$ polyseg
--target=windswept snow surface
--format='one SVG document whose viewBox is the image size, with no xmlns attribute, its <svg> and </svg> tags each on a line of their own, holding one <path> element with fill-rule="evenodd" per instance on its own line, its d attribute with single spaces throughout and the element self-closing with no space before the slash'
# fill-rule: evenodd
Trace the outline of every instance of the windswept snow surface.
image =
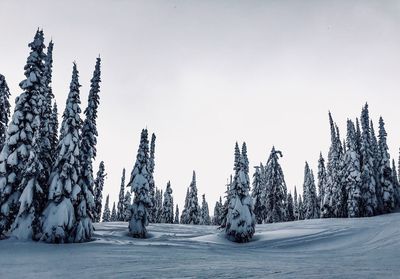
<svg viewBox="0 0 400 279">
<path fill-rule="evenodd" d="M 134 239 L 128 236 L 128 223 L 121 222 L 96 224 L 95 241 L 89 243 L 60 245 L 31 242 L 21 242 L 11 239 L 0 241 L 0 278 L 191 278 L 371 278 L 400 278 L 400 212 L 376 217 L 356 219 L 321 219 L 261 225 L 257 225 L 253 241 L 243 244 L 232 243 L 225 239 L 223 232 L 218 232 L 215 226 L 201 226 L 166 224 L 156 224 L 148 226 L 149 239 Z"/>
</svg>

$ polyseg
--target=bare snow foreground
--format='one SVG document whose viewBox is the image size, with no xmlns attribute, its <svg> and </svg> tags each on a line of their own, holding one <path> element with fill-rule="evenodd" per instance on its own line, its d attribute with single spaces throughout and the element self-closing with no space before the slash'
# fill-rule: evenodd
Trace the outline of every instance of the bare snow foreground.
<svg viewBox="0 0 400 279">
<path fill-rule="evenodd" d="M 31 242 L 18 242 L 12 239 L 0 241 L 0 278 L 213 278 L 217 277 L 224 278 L 400 278 L 400 212 L 376 217 L 357 219 L 323 219 L 261 225 L 256 226 L 256 233 L 252 242 L 244 244 L 233 243 L 226 240 L 223 233 L 218 232 L 214 226 L 202 226 L 155 224 L 148 227 L 151 237 L 147 239 L 134 239 L 128 236 L 128 223 L 104 223 L 96 224 L 95 241 L 89 243 L 59 245 Z"/>
</svg>

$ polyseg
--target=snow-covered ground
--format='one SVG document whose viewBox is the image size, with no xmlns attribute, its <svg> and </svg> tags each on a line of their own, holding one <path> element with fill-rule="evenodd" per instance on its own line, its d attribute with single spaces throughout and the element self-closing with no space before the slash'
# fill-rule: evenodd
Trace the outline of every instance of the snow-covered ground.
<svg viewBox="0 0 400 279">
<path fill-rule="evenodd" d="M 200 226 L 155 224 L 148 227 L 151 237 L 145 240 L 133 239 L 127 235 L 127 223 L 106 223 L 96 224 L 96 240 L 90 243 L 58 245 L 30 242 L 18 242 L 11 239 L 0 241 L 0 278 L 213 278 L 217 277 L 224 278 L 400 278 L 400 212 L 371 218 L 353 219 L 333 219 L 311 220 L 257 226 L 253 241 L 246 244 L 238 244 L 227 241 L 222 234 L 213 226 Z"/>
</svg>

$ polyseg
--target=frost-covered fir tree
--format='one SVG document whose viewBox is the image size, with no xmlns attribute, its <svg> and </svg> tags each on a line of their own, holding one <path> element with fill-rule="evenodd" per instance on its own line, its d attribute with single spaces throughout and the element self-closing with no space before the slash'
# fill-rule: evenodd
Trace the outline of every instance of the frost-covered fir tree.
<svg viewBox="0 0 400 279">
<path fill-rule="evenodd" d="M 85 210 L 81 207 L 76 208 L 76 213 L 71 201 L 77 201 L 77 194 L 81 191 L 78 182 L 81 168 L 79 159 L 80 153 L 80 131 L 82 124 L 80 117 L 80 106 L 78 72 L 75 62 L 73 68 L 72 79 L 70 85 L 70 91 L 66 103 L 66 107 L 63 116 L 59 143 L 57 149 L 57 158 L 54 164 L 50 179 L 50 185 L 48 198 L 49 202 L 43 214 L 42 230 L 43 234 L 40 240 L 55 243 L 60 243 L 85 240 L 89 240 L 93 231 L 93 227 L 90 219 L 83 218 L 82 214 Z M 76 223 L 75 216 L 79 218 Z"/>
<path fill-rule="evenodd" d="M 127 191 L 124 198 L 124 212 L 123 217 L 124 217 L 123 221 L 129 221 L 131 218 L 131 199 L 131 195 L 130 191 Z"/>
<path fill-rule="evenodd" d="M 286 208 L 287 190 L 282 169 L 278 161 L 278 156 L 282 157 L 282 153 L 280 151 L 276 151 L 273 146 L 269 158 L 265 167 L 265 175 L 264 173 L 265 180 L 266 202 L 265 204 L 266 208 L 266 213 L 265 222 L 269 223 L 285 221 L 286 217 Z"/>
<path fill-rule="evenodd" d="M 303 202 L 304 218 L 307 219 L 314 219 L 319 217 L 317 202 L 317 196 L 313 173 L 309 166 L 307 162 L 305 164 L 304 176 L 303 193 Z"/>
<path fill-rule="evenodd" d="M 33 147 L 32 145 L 36 131 L 40 129 L 42 108 L 44 100 L 43 96 L 44 90 L 44 83 L 43 76 L 44 66 L 43 61 L 45 54 L 42 52 L 45 47 L 43 41 L 44 41 L 43 32 L 38 29 L 33 41 L 29 45 L 31 50 L 24 68 L 24 74 L 26 78 L 19 85 L 23 91 L 16 99 L 14 111 L 7 130 L 6 139 L 0 154 L 0 237 L 7 232 L 19 211 L 20 197 L 24 189 L 20 186 L 23 178 L 23 173 L 28 166 L 28 161 Z M 7 114 L 7 108 L 8 104 L 1 104 L 5 110 L 1 112 L 3 119 Z M 39 156 L 36 151 L 34 156 Z M 40 141 L 36 142 L 40 146 Z M 8 95 L 5 91 L 3 94 Z"/>
<path fill-rule="evenodd" d="M 361 183 L 361 165 L 360 156 L 357 149 L 357 140 L 358 135 L 353 122 L 351 120 L 347 120 L 347 148 L 346 152 L 344 156 L 344 182 L 346 190 L 348 196 L 347 201 L 347 216 L 342 217 L 360 217 L 361 213 L 360 211 L 362 202 Z"/>
<path fill-rule="evenodd" d="M 97 130 L 96 123 L 97 115 L 97 111 L 99 103 L 100 79 L 100 58 L 97 58 L 95 69 L 91 81 L 91 86 L 88 98 L 88 105 L 84 112 L 85 118 L 82 127 L 80 162 L 82 167 L 79 179 L 79 188 L 76 187 L 78 192 L 74 204 L 76 212 L 77 222 L 75 233 L 75 242 L 82 242 L 90 240 L 93 230 L 92 221 L 95 215 L 94 187 L 93 168 L 92 163 L 96 156 Z"/>
<path fill-rule="evenodd" d="M 123 168 L 121 180 L 120 190 L 119 195 L 119 199 L 117 209 L 118 207 L 117 216 L 117 220 L 120 221 L 124 221 L 125 207 L 124 209 L 125 189 L 125 168 Z"/>
<path fill-rule="evenodd" d="M 4 76 L 0 74 L 0 152 L 6 140 L 6 133 L 10 115 L 10 104 L 9 102 L 10 92 Z"/>
<path fill-rule="evenodd" d="M 172 224 L 174 220 L 174 211 L 173 202 L 172 191 L 173 193 L 171 186 L 170 181 L 168 181 L 165 192 L 164 193 L 164 197 L 162 211 L 162 222 L 164 223 L 168 223 Z"/>
<path fill-rule="evenodd" d="M 161 223 L 162 221 L 162 215 L 163 209 L 162 211 L 163 203 L 163 191 L 157 188 L 156 187 L 155 198 L 155 206 L 152 208 L 155 208 L 154 221 L 154 223 Z"/>
<path fill-rule="evenodd" d="M 380 117 L 379 122 L 379 139 L 378 144 L 380 157 L 379 155 L 380 162 L 379 160 L 378 164 L 378 174 L 379 184 L 381 188 L 382 210 L 383 213 L 387 213 L 392 212 L 395 207 L 395 192 L 392 171 L 390 167 L 390 156 L 388 151 L 387 140 L 387 134 L 384 125 L 385 125 L 382 117 Z"/>
<path fill-rule="evenodd" d="M 186 224 L 186 222 L 188 218 L 187 216 L 189 203 L 189 199 L 190 191 L 188 186 L 185 198 L 185 202 L 184 206 L 180 219 L 180 223 L 182 224 Z"/>
<path fill-rule="evenodd" d="M 293 198 L 290 192 L 289 192 L 287 196 L 287 221 L 293 221 L 295 220 L 294 209 L 294 205 Z"/>
<path fill-rule="evenodd" d="M 102 207 L 102 200 L 103 196 L 102 195 L 104 184 L 104 180 L 106 176 L 104 162 L 102 161 L 101 160 L 94 184 L 94 200 L 95 204 L 94 217 L 94 221 L 96 222 L 100 222 L 101 213 Z"/>
<path fill-rule="evenodd" d="M 202 197 L 201 215 L 200 224 L 203 225 L 211 225 L 211 218 L 209 214 L 209 209 L 208 204 L 205 198 L 205 194 L 203 194 Z"/>
<path fill-rule="evenodd" d="M 331 144 L 328 155 L 326 187 L 325 186 L 324 192 L 323 205 L 321 211 L 321 217 L 326 218 L 332 217 L 336 217 L 336 213 L 337 205 L 339 198 L 340 188 L 342 184 L 341 167 L 342 145 L 336 124 L 334 123 L 330 111 L 329 113 L 329 119 L 331 135 Z"/>
<path fill-rule="evenodd" d="M 149 148 L 148 133 L 147 129 L 143 129 L 141 133 L 140 145 L 137 154 L 136 162 L 131 173 L 131 177 L 128 185 L 135 194 L 133 199 L 132 210 L 132 217 L 129 224 L 129 231 L 132 236 L 136 238 L 145 238 L 147 234 L 146 226 L 148 225 L 148 211 L 153 206 L 149 192 L 150 185 L 149 184 L 150 175 L 149 166 Z"/>
<path fill-rule="evenodd" d="M 102 218 L 102 222 L 110 222 L 111 220 L 111 214 L 109 206 L 109 195 L 107 195 L 105 204 Z"/>
<path fill-rule="evenodd" d="M 156 137 L 154 133 L 153 132 L 151 139 L 150 148 L 149 169 L 150 174 L 149 181 L 149 194 L 151 199 L 152 205 L 151 209 L 149 211 L 149 222 L 154 223 L 158 220 L 160 220 L 160 217 L 158 213 L 158 208 L 156 207 L 157 201 L 156 203 L 155 188 L 154 174 L 155 164 L 155 145 Z"/>
<path fill-rule="evenodd" d="M 226 193 L 225 200 L 221 208 L 221 215 L 220 220 L 221 218 L 221 223 L 220 228 L 226 228 L 227 220 L 227 216 L 229 209 L 229 203 L 231 199 L 232 195 L 232 191 L 231 190 L 233 183 L 233 177 L 234 176 L 230 175 L 230 179 L 226 186 L 227 189 L 225 193 Z"/>
<path fill-rule="evenodd" d="M 304 209 L 302 197 L 299 193 L 298 200 L 298 220 L 304 220 L 305 218 L 304 213 Z"/>
<path fill-rule="evenodd" d="M 178 204 L 176 204 L 175 215 L 174 220 L 174 224 L 179 224 L 179 209 Z"/>
<path fill-rule="evenodd" d="M 254 206 L 254 212 L 257 224 L 262 224 L 264 220 L 266 217 L 266 188 L 264 176 L 265 172 L 264 167 L 261 162 L 260 165 L 255 167 L 255 172 L 253 176 L 253 180 L 252 195 Z"/>
<path fill-rule="evenodd" d="M 317 176 L 318 180 L 318 208 L 319 216 L 323 205 L 323 199 L 325 194 L 324 194 L 327 181 L 326 170 L 325 165 L 325 161 L 322 155 L 322 153 L 320 153 L 320 156 L 318 162 L 318 172 Z"/>
<path fill-rule="evenodd" d="M 383 209 L 383 192 L 381 183 L 379 175 L 379 171 L 380 163 L 382 158 L 381 157 L 380 149 L 378 144 L 378 140 L 375 134 L 373 122 L 374 121 L 370 120 L 370 130 L 371 146 L 373 154 L 373 159 L 374 164 L 373 173 L 376 182 L 375 186 L 375 190 L 377 202 L 377 207 L 374 215 L 382 213 Z"/>
<path fill-rule="evenodd" d="M 51 115 L 50 114 L 49 126 L 49 130 L 50 130 L 49 134 L 49 138 L 51 150 L 50 152 L 52 157 L 53 161 L 55 161 L 57 153 L 58 137 L 58 130 L 59 126 L 58 121 L 58 111 L 57 104 L 58 103 L 54 102 Z"/>
<path fill-rule="evenodd" d="M 228 213 L 226 219 L 225 233 L 229 240 L 241 243 L 250 241 L 255 231 L 255 217 L 253 211 L 252 199 L 249 194 L 250 186 L 250 181 L 248 173 L 249 168 L 248 164 L 246 143 L 243 143 L 242 150 L 242 155 L 236 142 L 235 149 L 235 161 L 234 168 L 235 174 L 233 182 L 229 190 L 231 193 L 229 199 Z"/>
<path fill-rule="evenodd" d="M 46 83 L 46 123 L 45 128 L 46 126 L 48 131 L 49 151 L 49 155 L 54 163 L 58 141 L 58 112 L 57 105 L 55 101 L 52 103 L 54 96 L 51 85 L 52 81 L 53 51 L 54 43 L 51 41 L 48 46 L 47 53 L 45 61 Z"/>
<path fill-rule="evenodd" d="M 399 183 L 398 176 L 394 159 L 392 159 L 392 179 L 394 188 L 395 206 L 395 207 L 399 207 L 400 203 L 400 187 Z"/>
<path fill-rule="evenodd" d="M 222 198 L 220 197 L 218 201 L 216 203 L 214 209 L 214 214 L 212 220 L 212 224 L 215 225 L 220 226 L 222 222 L 222 215 L 223 207 Z"/>
<path fill-rule="evenodd" d="M 44 65 L 42 78 L 43 80 L 43 90 L 42 95 L 43 99 L 43 103 L 41 111 L 41 122 L 38 143 L 40 147 L 38 155 L 40 159 L 43 169 L 40 175 L 39 180 L 41 185 L 45 185 L 44 190 L 46 196 L 48 193 L 48 189 L 47 185 L 54 161 L 55 146 L 52 146 L 51 140 L 52 140 L 53 133 L 57 133 L 57 131 L 52 130 L 53 126 L 51 126 L 52 115 L 53 111 L 52 102 L 54 98 L 51 85 L 52 81 L 52 68 L 53 60 L 52 56 L 54 43 L 51 40 L 47 49 L 47 53 L 44 58 Z M 46 202 L 42 202 L 43 206 Z"/>
<path fill-rule="evenodd" d="M 294 202 L 293 200 L 294 206 L 294 216 L 295 220 L 299 220 L 299 208 L 298 199 L 296 185 L 294 188 Z"/>
<path fill-rule="evenodd" d="M 368 107 L 368 103 L 362 108 L 361 121 L 362 132 L 361 141 L 361 178 L 362 184 L 361 188 L 362 192 L 362 205 L 361 216 L 373 216 L 377 211 L 378 207 L 378 203 L 376 193 L 376 178 L 374 172 L 375 167 L 374 158 L 374 149 L 372 144 L 370 127 Z"/>
<path fill-rule="evenodd" d="M 196 178 L 196 174 L 194 170 L 193 172 L 192 179 L 191 183 L 189 187 L 190 191 L 189 192 L 188 206 L 187 211 L 187 218 L 184 223 L 187 224 L 192 224 L 197 225 L 200 223 L 201 217 L 201 211 L 198 200 L 197 191 Z"/>
<path fill-rule="evenodd" d="M 111 222 L 115 222 L 118 221 L 117 213 L 116 208 L 115 202 L 114 201 L 112 211 L 110 219 Z"/>
</svg>

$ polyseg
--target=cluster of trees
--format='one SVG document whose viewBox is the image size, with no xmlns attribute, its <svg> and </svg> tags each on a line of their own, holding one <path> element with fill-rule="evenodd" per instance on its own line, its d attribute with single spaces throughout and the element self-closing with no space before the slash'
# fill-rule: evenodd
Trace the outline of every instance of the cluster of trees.
<svg viewBox="0 0 400 279">
<path fill-rule="evenodd" d="M 318 162 L 317 185 L 311 168 L 305 162 L 303 190 L 302 195 L 288 193 L 282 169 L 279 163 L 282 153 L 273 147 L 266 163 L 255 167 L 251 193 L 246 142 L 241 149 L 236 142 L 233 173 L 227 186 L 225 202 L 220 196 L 214 207 L 214 217 L 210 217 L 208 204 L 204 194 L 200 206 L 194 170 L 181 215 L 178 206 L 174 209 L 171 182 L 167 184 L 164 192 L 156 187 L 154 179 L 156 137 L 153 133 L 149 142 L 147 129 L 142 130 L 136 160 L 127 185 L 125 181 L 125 169 L 123 169 L 118 202 L 114 202 L 111 211 L 108 196 L 102 213 L 102 193 L 106 176 L 104 162 L 101 162 L 95 179 L 93 173 L 93 162 L 96 157 L 97 130 L 96 124 L 101 78 L 101 58 L 97 59 L 91 83 L 87 106 L 84 112 L 85 119 L 81 120 L 79 74 L 76 63 L 73 63 L 72 78 L 59 132 L 58 113 L 52 90 L 53 41 L 49 42 L 46 53 L 43 30 L 37 30 L 33 41 L 29 45 L 31 50 L 24 68 L 25 78 L 19 85 L 23 92 L 16 98 L 14 111 L 10 119 L 10 92 L 4 76 L 0 75 L 0 239 L 12 235 L 19 239 L 31 239 L 57 243 L 90 241 L 93 233 L 93 222 L 128 221 L 130 235 L 139 238 L 147 237 L 147 223 L 176 223 L 200 225 L 216 225 L 225 230 L 228 239 L 238 242 L 247 242 L 252 238 L 257 224 L 320 218 L 343 217 L 367 217 L 391 212 L 400 205 L 400 185 L 394 160 L 390 161 L 384 120 L 380 116 L 378 135 L 376 137 L 367 104 L 363 107 L 360 120 L 347 120 L 347 134 L 344 140 L 340 139 L 339 129 L 329 112 L 331 139 L 327 165 L 321 153 Z M 126 193 L 124 187 L 131 187 Z"/>
<path fill-rule="evenodd" d="M 202 195 L 202 203 L 200 207 L 198 198 L 198 194 L 196 182 L 196 174 L 193 170 L 192 180 L 189 187 L 187 189 L 186 197 L 185 202 L 180 219 L 180 224 L 207 225 L 211 225 L 211 218 L 209 214 L 209 209 L 208 204 L 205 198 L 205 194 Z"/>
<path fill-rule="evenodd" d="M 320 216 L 325 218 L 330 217 L 367 217 L 392 212 L 400 203 L 399 181 L 394 160 L 390 160 L 387 143 L 387 135 L 383 118 L 379 117 L 379 125 L 378 136 L 376 137 L 373 124 L 369 117 L 368 103 L 362 109 L 360 121 L 347 120 L 347 138 L 341 143 L 339 131 L 330 114 L 329 115 L 331 130 L 331 143 L 326 170 L 324 171 L 323 161 L 320 159 L 319 170 L 319 184 L 321 189 L 319 198 L 320 206 Z"/>
<path fill-rule="evenodd" d="M 329 112 L 329 119 L 331 130 L 331 145 L 329 149 L 327 167 L 321 153 L 318 162 L 317 186 L 312 169 L 305 162 L 303 191 L 302 195 L 298 195 L 295 187 L 293 196 L 287 189 L 282 169 L 279 164 L 278 159 L 283 155 L 273 147 L 267 162 L 255 167 L 252 186 L 253 213 L 258 224 L 319 218 L 362 217 L 372 216 L 391 212 L 400 205 L 400 190 L 395 161 L 390 159 L 387 143 L 387 134 L 382 116 L 379 120 L 379 129 L 377 138 L 374 131 L 373 122 L 369 119 L 368 104 L 362 108 L 361 121 L 347 120 L 347 135 L 345 140 L 341 141 L 338 127 Z M 228 185 L 227 198 L 223 205 L 221 196 L 214 209 L 213 224 L 224 227 L 226 220 L 226 209 L 230 202 L 230 193 L 235 182 L 231 180 Z"/>
<path fill-rule="evenodd" d="M 0 236 L 5 237 L 10 234 L 20 239 L 32 239 L 55 243 L 74 242 L 83 242 L 91 239 L 93 231 L 92 222 L 97 214 L 95 204 L 93 170 L 92 163 L 96 156 L 96 141 L 97 135 L 96 122 L 99 103 L 100 79 L 100 58 L 97 59 L 89 93 L 88 104 L 84 112 L 85 120 L 81 120 L 79 74 L 76 63 L 73 64 L 72 79 L 59 133 L 58 128 L 57 108 L 52 90 L 53 41 L 49 42 L 45 53 L 44 34 L 42 30 L 37 30 L 33 41 L 28 45 L 31 50 L 24 68 L 25 79 L 19 85 L 23 92 L 16 98 L 14 111 L 10 120 L 9 90 L 3 76 L 0 77 L 0 141 L 1 150 L 0 157 Z"/>
<path fill-rule="evenodd" d="M 212 224 L 207 201 L 204 194 L 202 196 L 202 203 L 200 207 L 198 200 L 196 181 L 196 173 L 193 171 L 192 181 L 188 189 L 186 199 L 185 206 L 181 216 L 179 214 L 179 208 L 177 203 L 174 210 L 173 191 L 169 180 L 164 191 L 155 187 L 155 191 L 151 191 L 150 182 L 148 189 L 148 199 L 152 202 L 147 205 L 146 215 L 149 223 L 191 224 L 200 225 L 210 225 Z M 125 187 L 125 169 L 123 169 L 121 180 L 120 192 L 117 207 L 113 204 L 112 210 L 110 211 L 109 196 L 107 196 L 102 219 L 103 222 L 130 221 L 132 217 L 132 213 L 133 207 L 132 203 L 131 192 L 127 191 L 124 195 Z M 153 133 L 152 140 L 152 146 L 150 149 L 150 159 L 148 162 L 153 165 L 154 171 L 154 160 L 155 136 Z M 147 154 L 140 149 L 144 148 L 146 151 L 146 140 L 142 138 L 146 136 L 146 131 L 143 129 L 141 142 L 138 153 L 142 155 Z M 103 176 L 98 174 L 99 179 Z M 151 169 L 149 164 L 148 169 Z"/>
</svg>

